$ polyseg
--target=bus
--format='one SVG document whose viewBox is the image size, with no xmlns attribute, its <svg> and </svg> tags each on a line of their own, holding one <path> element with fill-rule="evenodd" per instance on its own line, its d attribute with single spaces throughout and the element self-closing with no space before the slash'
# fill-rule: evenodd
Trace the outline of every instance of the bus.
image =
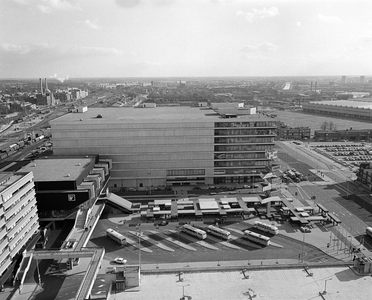
<svg viewBox="0 0 372 300">
<path fill-rule="evenodd" d="M 372 227 L 367 227 L 366 230 L 366 234 L 370 237 L 372 238 Z"/>
<path fill-rule="evenodd" d="M 226 230 L 222 229 L 212 225 L 209 225 L 207 228 L 207 233 L 209 233 L 215 236 L 217 236 L 223 239 L 228 240 L 229 240 L 230 236 L 230 232 Z"/>
<path fill-rule="evenodd" d="M 253 241 L 257 243 L 262 245 L 267 246 L 270 244 L 270 238 L 248 230 L 245 230 L 244 233 L 244 238 L 248 240 Z"/>
<path fill-rule="evenodd" d="M 208 234 L 204 231 L 200 229 L 199 229 L 187 224 L 184 224 L 182 228 L 182 232 L 184 232 L 194 236 L 200 239 L 206 239 L 207 235 Z"/>
<path fill-rule="evenodd" d="M 107 236 L 118 243 L 122 245 L 125 244 L 126 240 L 126 238 L 121 234 L 117 232 L 110 228 L 106 230 L 106 232 Z"/>
<path fill-rule="evenodd" d="M 275 226 L 264 223 L 259 221 L 255 221 L 254 223 L 254 227 L 263 231 L 266 232 L 270 233 L 275 235 L 278 234 L 278 228 Z"/>
</svg>

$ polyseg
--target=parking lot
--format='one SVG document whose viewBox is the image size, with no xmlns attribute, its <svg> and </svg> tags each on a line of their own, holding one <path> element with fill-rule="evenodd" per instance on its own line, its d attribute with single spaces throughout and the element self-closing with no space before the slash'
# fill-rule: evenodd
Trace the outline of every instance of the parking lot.
<svg viewBox="0 0 372 300">
<path fill-rule="evenodd" d="M 317 145 L 313 146 L 314 150 L 323 155 L 327 157 L 332 159 L 337 162 L 352 169 L 355 169 L 355 167 L 359 167 L 360 163 L 368 163 L 372 161 L 372 148 L 364 144 L 328 144 L 326 145 Z"/>
</svg>

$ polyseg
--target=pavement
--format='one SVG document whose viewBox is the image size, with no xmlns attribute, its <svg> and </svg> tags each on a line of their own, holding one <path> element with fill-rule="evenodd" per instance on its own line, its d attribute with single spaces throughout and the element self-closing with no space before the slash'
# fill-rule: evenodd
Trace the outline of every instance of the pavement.
<svg viewBox="0 0 372 300">
<path fill-rule="evenodd" d="M 323 262 L 310 264 L 305 263 L 296 259 L 285 259 L 230 261 L 177 263 L 169 264 L 142 264 L 141 285 L 137 292 L 113 294 L 111 299 L 165 299 L 182 297 L 183 288 L 187 289 L 185 296 L 191 295 L 193 299 L 249 299 L 255 295 L 259 298 L 268 299 L 348 299 L 347 290 L 358 291 L 358 295 L 352 299 L 368 299 L 366 290 L 372 292 L 372 276 L 361 276 L 347 266 L 352 264 L 353 255 L 350 250 L 352 245 L 358 248 L 360 244 L 342 225 L 336 226 L 313 227 L 310 233 L 303 233 L 298 230 L 294 231 L 290 223 L 278 224 L 280 233 L 312 245 L 338 260 L 339 264 Z M 23 285 L 21 290 L 10 287 L 5 287 L 5 291 L 0 294 L 0 300 L 24 300 L 33 298 L 44 288 L 36 283 L 29 283 Z M 119 225 L 125 225 L 136 219 L 140 215 L 110 214 L 108 220 Z M 297 207 L 306 204 L 293 196 L 286 188 L 280 188 L 282 195 L 293 199 L 293 205 Z M 106 268 L 111 266 L 109 261 L 103 260 L 101 269 L 99 273 L 105 273 Z M 324 290 L 323 283 L 332 280 L 329 284 L 329 291 L 325 294 L 321 294 Z M 362 253 L 372 258 L 371 252 L 361 246 Z M 93 212 L 90 222 L 95 223 L 99 220 Z M 33 274 L 36 268 L 36 262 L 32 263 L 30 274 Z M 91 232 L 82 231 L 80 235 L 89 237 Z M 183 272 L 183 281 L 177 280 L 179 272 Z M 75 231 L 73 235 L 78 240 L 80 231 Z M 313 276 L 310 276 L 304 267 L 309 268 Z M 243 222 L 252 223 L 255 219 L 242 221 Z M 248 279 L 241 273 L 248 273 Z M 158 288 L 167 285 L 166 289 Z M 324 180 L 329 181 L 325 175 Z M 153 229 L 153 224 L 148 224 Z M 292 230 L 287 230 L 287 225 Z M 326 248 L 329 242 L 330 247 Z"/>
</svg>

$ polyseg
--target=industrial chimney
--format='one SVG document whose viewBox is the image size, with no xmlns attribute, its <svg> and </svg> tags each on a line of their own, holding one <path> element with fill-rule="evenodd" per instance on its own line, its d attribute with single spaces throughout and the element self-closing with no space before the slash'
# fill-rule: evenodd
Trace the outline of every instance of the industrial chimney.
<svg viewBox="0 0 372 300">
<path fill-rule="evenodd" d="M 40 93 L 43 94 L 42 80 L 41 78 L 39 79 L 40 83 Z"/>
<path fill-rule="evenodd" d="M 49 94 L 50 92 L 48 88 L 47 79 L 47 78 L 45 78 L 45 94 Z"/>
</svg>

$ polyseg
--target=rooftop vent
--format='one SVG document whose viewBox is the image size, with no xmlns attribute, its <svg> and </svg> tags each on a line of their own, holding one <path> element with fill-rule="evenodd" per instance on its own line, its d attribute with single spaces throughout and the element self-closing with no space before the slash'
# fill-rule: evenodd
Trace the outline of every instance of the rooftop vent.
<svg viewBox="0 0 372 300">
<path fill-rule="evenodd" d="M 97 117 L 98 118 L 102 118 L 102 114 L 98 114 Z"/>
<path fill-rule="evenodd" d="M 70 177 L 70 174 L 66 174 L 65 177 Z"/>
<path fill-rule="evenodd" d="M 36 167 L 36 164 L 33 164 L 32 167 Z"/>
</svg>

